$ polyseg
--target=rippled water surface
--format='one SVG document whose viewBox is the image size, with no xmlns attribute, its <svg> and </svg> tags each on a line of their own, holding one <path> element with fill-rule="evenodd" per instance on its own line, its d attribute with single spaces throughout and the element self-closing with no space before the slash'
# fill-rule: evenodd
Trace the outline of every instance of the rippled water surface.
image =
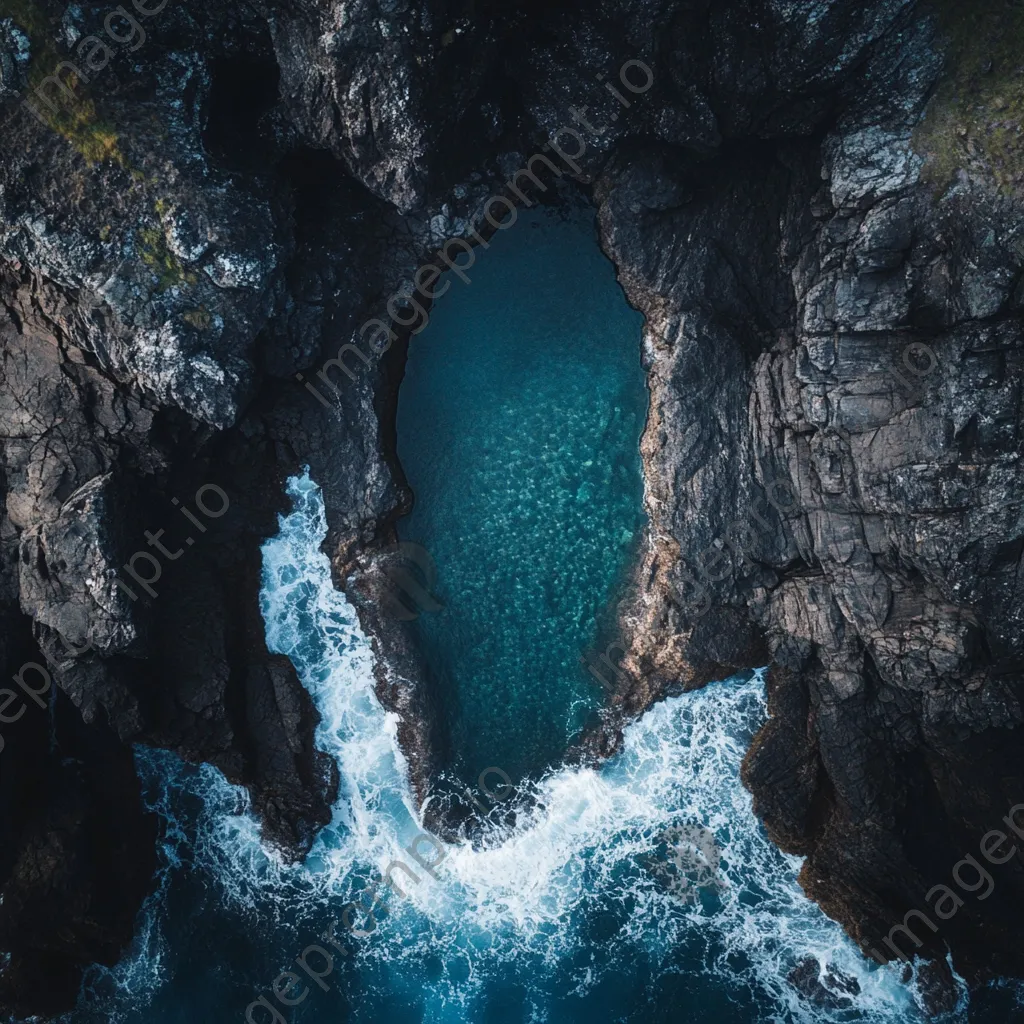
<svg viewBox="0 0 1024 1024">
<path fill-rule="evenodd" d="M 437 565 L 440 611 L 422 616 L 417 625 L 445 709 L 454 759 L 471 779 L 486 765 L 498 764 L 515 779 L 555 762 L 601 697 L 601 685 L 579 661 L 596 640 L 597 622 L 637 545 L 643 522 L 639 444 L 648 398 L 640 362 L 641 316 L 629 307 L 598 244 L 590 207 L 521 211 L 515 224 L 496 234 L 468 271 L 469 285 L 450 272 L 437 287 L 441 294 L 428 327 L 412 341 L 398 409 L 398 453 L 416 497 L 413 514 L 398 525 L 403 538 L 425 546 Z"/>
</svg>

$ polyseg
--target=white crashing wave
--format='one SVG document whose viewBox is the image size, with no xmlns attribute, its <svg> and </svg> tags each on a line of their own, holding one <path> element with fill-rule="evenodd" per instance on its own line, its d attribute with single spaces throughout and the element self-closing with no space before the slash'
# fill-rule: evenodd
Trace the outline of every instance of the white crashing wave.
<svg viewBox="0 0 1024 1024">
<path fill-rule="evenodd" d="M 166 755 L 141 755 L 165 786 L 185 787 L 204 799 L 190 870 L 209 872 L 227 906 L 294 923 L 295 949 L 280 951 L 284 964 L 394 860 L 403 860 L 421 877 L 416 885 L 395 874 L 407 896 L 392 895 L 374 933 L 360 941 L 357 964 L 371 976 L 424 1002 L 429 1021 L 470 1022 L 472 1000 L 488 979 L 517 968 L 533 988 L 534 1019 L 545 1020 L 544 994 L 555 990 L 582 994 L 600 983 L 603 970 L 637 962 L 678 971 L 680 962 L 706 985 L 749 994 L 770 1009 L 756 1020 L 909 1022 L 922 1019 L 896 967 L 881 968 L 865 958 L 801 891 L 796 881 L 800 861 L 773 848 L 752 813 L 750 797 L 739 781 L 740 763 L 752 733 L 765 718 L 762 677 L 721 683 L 658 704 L 625 731 L 623 751 L 599 769 L 562 768 L 534 784 L 534 803 L 511 830 L 449 847 L 434 879 L 417 867 L 404 849 L 421 829 L 396 737 L 397 718 L 381 708 L 374 697 L 371 650 L 346 599 L 332 587 L 328 560 L 319 549 L 327 528 L 319 489 L 306 474 L 288 484 L 296 509 L 281 519 L 280 534 L 265 544 L 262 603 L 269 647 L 290 657 L 323 716 L 316 742 L 337 759 L 343 781 L 331 824 L 322 831 L 306 864 L 291 867 L 262 847 L 243 794 L 211 769 L 174 769 Z M 846 1009 L 813 1008 L 785 980 L 793 966 L 809 957 L 857 982 L 859 992 Z M 699 893 L 680 885 L 665 845 L 674 830 L 715 837 L 716 882 Z M 154 899 L 144 940 L 135 955 L 106 977 L 108 984 L 160 982 L 161 908 Z M 599 957 L 586 953 L 595 942 L 587 924 L 597 912 L 615 923 L 602 934 Z M 178 855 L 173 837 L 167 844 L 168 871 Z M 422 971 L 427 960 L 445 964 L 444 970 Z"/>
</svg>

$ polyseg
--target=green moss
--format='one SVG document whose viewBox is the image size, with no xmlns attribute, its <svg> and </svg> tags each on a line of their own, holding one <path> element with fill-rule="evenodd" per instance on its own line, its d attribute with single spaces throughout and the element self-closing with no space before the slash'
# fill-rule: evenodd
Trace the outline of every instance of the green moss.
<svg viewBox="0 0 1024 1024">
<path fill-rule="evenodd" d="M 926 157 L 925 178 L 943 191 L 963 167 L 988 172 L 1002 192 L 1020 192 L 1024 186 L 1024 6 L 1017 0 L 930 0 L 947 47 L 946 70 L 914 139 L 916 149 Z"/>
<path fill-rule="evenodd" d="M 163 291 L 175 286 L 194 285 L 197 280 L 194 274 L 185 270 L 184 266 L 175 254 L 168 248 L 165 234 L 161 225 L 142 229 L 138 232 L 139 254 L 142 261 L 156 276 L 158 290 Z"/>
<path fill-rule="evenodd" d="M 94 101 L 84 93 L 84 85 L 72 74 L 63 73 L 61 79 L 75 95 L 75 101 L 64 102 L 68 98 L 51 87 L 46 93 L 55 97 L 56 111 L 52 111 L 32 93 L 64 61 L 74 60 L 55 42 L 55 26 L 44 4 L 29 0 L 0 0 L 0 18 L 10 18 L 29 36 L 31 47 L 31 60 L 28 71 L 29 88 L 26 95 L 41 119 L 75 149 L 90 166 L 106 161 L 117 163 L 130 173 L 132 181 L 146 192 L 147 186 L 160 187 L 157 177 L 149 178 L 140 170 L 131 167 L 121 150 L 119 136 L 115 129 L 99 116 Z M 139 253 L 143 262 L 156 276 L 160 291 L 181 284 L 190 285 L 196 282 L 195 274 L 188 273 L 168 247 L 161 227 L 151 227 L 138 232 Z M 195 311 L 199 326 L 209 326 L 209 315 L 203 311 Z M 104 225 L 98 232 L 102 242 L 111 239 L 111 225 Z M 154 205 L 158 217 L 165 212 L 166 203 L 158 198 Z"/>
<path fill-rule="evenodd" d="M 94 101 L 81 93 L 82 84 L 73 73 L 63 72 L 60 78 L 76 97 L 73 102 L 51 86 L 47 94 L 55 97 L 57 110 L 53 111 L 37 97 L 27 96 L 41 119 L 72 146 L 90 165 L 109 160 L 125 166 L 126 162 L 120 150 L 118 136 L 115 130 L 98 116 Z M 51 76 L 62 61 L 69 61 L 71 56 L 60 49 L 55 42 L 53 25 L 43 6 L 30 0 L 0 0 L 0 18 L 11 18 L 30 39 L 31 57 L 28 72 L 28 84 L 30 93 L 38 88 L 47 77 Z"/>
<path fill-rule="evenodd" d="M 59 108 L 56 113 L 40 109 L 40 114 L 49 126 L 60 135 L 91 165 L 106 161 L 112 161 L 126 167 L 126 160 L 120 149 L 118 134 L 110 125 L 98 117 L 93 100 L 81 97 L 75 105 Z"/>
</svg>

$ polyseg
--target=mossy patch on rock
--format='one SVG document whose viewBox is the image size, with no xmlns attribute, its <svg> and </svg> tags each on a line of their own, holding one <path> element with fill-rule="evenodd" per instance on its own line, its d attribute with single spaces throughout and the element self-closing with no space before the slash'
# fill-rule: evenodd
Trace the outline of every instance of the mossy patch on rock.
<svg viewBox="0 0 1024 1024">
<path fill-rule="evenodd" d="M 79 98 L 77 104 L 55 113 L 39 111 L 47 124 L 70 143 L 75 150 L 91 165 L 107 160 L 126 166 L 126 160 L 120 149 L 118 133 L 99 117 L 93 101 L 87 98 Z"/>
<path fill-rule="evenodd" d="M 60 88 L 49 104 L 40 101 L 44 95 L 43 82 L 56 74 L 60 63 L 71 61 L 71 55 L 61 51 L 55 43 L 53 26 L 43 7 L 32 0 L 0 0 L 0 18 L 10 18 L 28 36 L 31 47 L 31 58 L 28 71 L 28 88 L 25 99 L 39 118 L 64 139 L 91 165 L 107 160 L 127 165 L 120 148 L 117 132 L 99 117 L 94 101 L 81 93 L 82 83 L 72 71 L 65 71 L 58 79 L 75 98 L 70 100 Z M 54 95 L 54 88 L 51 84 L 50 95 Z"/>
<path fill-rule="evenodd" d="M 139 256 L 143 263 L 153 272 L 157 279 L 157 287 L 159 291 L 164 291 L 176 286 L 195 284 L 197 279 L 193 273 L 187 271 L 179 259 L 170 249 L 162 226 L 157 226 L 140 229 L 137 234 Z"/>
<path fill-rule="evenodd" d="M 1020 192 L 1024 187 L 1024 6 L 1020 0 L 976 0 L 970 4 L 958 0 L 930 0 L 947 46 L 946 70 L 914 138 L 915 148 L 927 159 L 923 176 L 940 190 L 946 188 L 962 168 L 989 174 L 1002 192 Z"/>
</svg>

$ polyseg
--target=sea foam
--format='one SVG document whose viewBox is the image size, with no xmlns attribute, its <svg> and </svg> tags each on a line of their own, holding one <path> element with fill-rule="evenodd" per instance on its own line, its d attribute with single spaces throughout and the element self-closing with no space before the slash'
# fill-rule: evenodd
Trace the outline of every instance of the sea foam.
<svg viewBox="0 0 1024 1024">
<path fill-rule="evenodd" d="M 404 994 L 432 1021 L 475 1024 L 480 998 L 490 985 L 512 978 L 524 992 L 532 1020 L 565 1020 L 565 1004 L 599 989 L 606 977 L 642 962 L 649 976 L 684 969 L 698 995 L 702 986 L 744 994 L 752 1022 L 915 1021 L 923 1019 L 896 966 L 880 967 L 862 956 L 842 930 L 805 897 L 796 880 L 801 861 L 779 852 L 766 838 L 738 776 L 752 734 L 766 719 L 763 673 L 745 681 L 725 681 L 657 704 L 626 729 L 621 752 L 598 768 L 562 767 L 532 784 L 531 800 L 514 825 L 447 847 L 435 879 L 421 870 L 418 884 L 397 876 L 406 895 L 391 894 L 372 934 L 357 941 L 347 972 L 360 974 L 362 988 Z M 373 655 L 352 608 L 331 583 L 329 561 L 319 548 L 327 529 L 320 490 L 306 473 L 288 482 L 294 508 L 264 547 L 262 606 L 270 649 L 289 656 L 321 713 L 316 743 L 338 761 L 342 785 L 332 816 L 304 865 L 288 865 L 263 845 L 243 791 L 229 785 L 215 769 L 184 767 L 168 754 L 140 752 L 137 759 L 151 799 L 169 825 L 163 873 L 197 872 L 209 877 L 223 906 L 275 924 L 274 936 L 291 936 L 295 947 L 279 950 L 282 964 L 299 953 L 344 905 L 377 880 L 393 860 L 412 861 L 404 849 L 422 828 L 397 739 L 397 719 L 374 698 Z M 91 978 L 97 998 L 132 987 L 135 1004 L 167 981 L 162 962 L 169 923 L 159 892 L 150 903 L 135 951 L 118 968 Z M 705 889 L 675 885 L 665 843 L 680 826 L 714 834 L 717 884 Z M 808 958 L 857 982 L 843 1009 L 812 1006 L 786 980 L 793 967 Z M 355 1006 L 353 1020 L 374 1020 L 373 1009 Z M 302 1020 L 319 1020 L 310 1004 Z M 184 827 L 175 814 L 194 819 Z"/>
</svg>

